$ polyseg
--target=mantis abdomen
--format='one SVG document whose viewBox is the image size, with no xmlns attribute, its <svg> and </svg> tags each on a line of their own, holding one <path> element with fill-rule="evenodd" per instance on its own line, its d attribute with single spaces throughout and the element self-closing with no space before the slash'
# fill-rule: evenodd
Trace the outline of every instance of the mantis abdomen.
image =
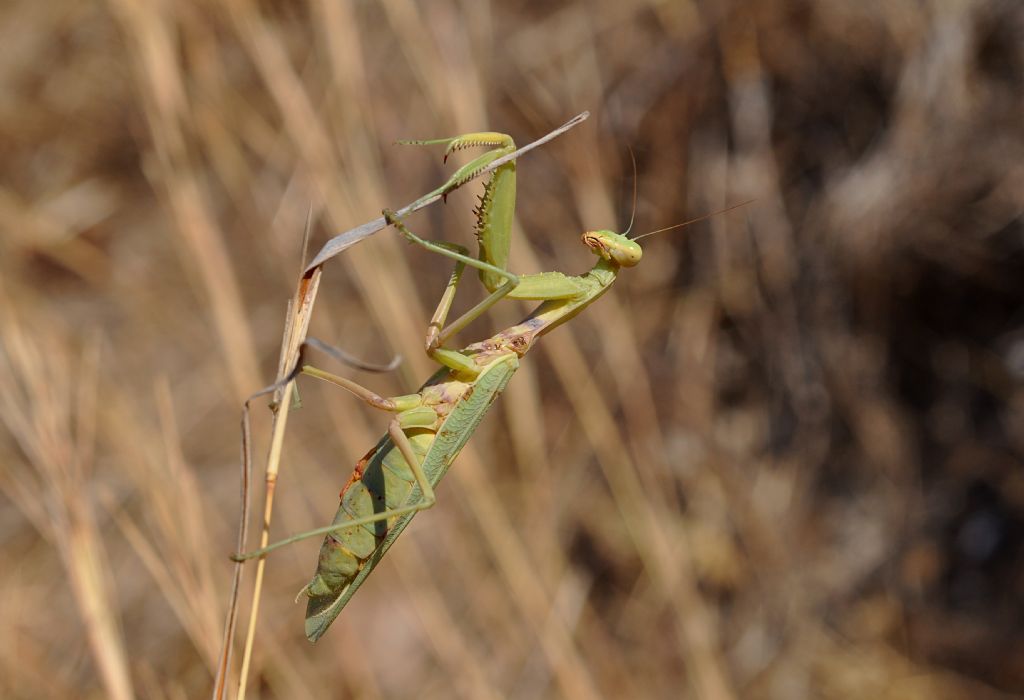
<svg viewBox="0 0 1024 700">
<path fill-rule="evenodd" d="M 479 375 L 472 383 L 461 382 L 448 370 L 439 371 L 419 391 L 424 403 L 438 413 L 437 427 L 406 430 L 409 441 L 431 486 L 436 486 L 518 367 L 518 357 L 513 351 L 490 357 Z M 307 594 L 306 635 L 312 641 L 317 641 L 417 512 L 413 511 L 388 519 L 341 529 L 326 535 L 320 551 L 316 574 L 300 594 Z M 340 503 L 333 522 L 337 526 L 378 513 L 398 510 L 418 502 L 422 496 L 412 470 L 390 436 L 386 436 L 358 462 L 352 475 L 340 494 Z"/>
</svg>

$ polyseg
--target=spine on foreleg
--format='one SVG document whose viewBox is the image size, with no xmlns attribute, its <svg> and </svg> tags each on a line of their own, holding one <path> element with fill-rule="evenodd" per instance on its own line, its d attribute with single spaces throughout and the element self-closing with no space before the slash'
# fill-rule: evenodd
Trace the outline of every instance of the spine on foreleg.
<svg viewBox="0 0 1024 700">
<path fill-rule="evenodd" d="M 479 205 L 474 211 L 477 217 L 475 232 L 479 246 L 478 255 L 479 259 L 502 269 L 507 269 L 511 243 L 510 233 L 514 212 L 516 196 L 516 167 L 514 161 L 498 168 L 487 182 Z M 478 274 L 481 281 L 489 291 L 494 291 L 505 281 L 504 277 L 487 270 L 480 270 Z"/>
</svg>

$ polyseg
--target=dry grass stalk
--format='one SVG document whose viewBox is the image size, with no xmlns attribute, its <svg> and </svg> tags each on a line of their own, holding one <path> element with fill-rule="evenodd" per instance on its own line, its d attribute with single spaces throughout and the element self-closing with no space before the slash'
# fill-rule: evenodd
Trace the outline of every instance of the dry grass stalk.
<svg viewBox="0 0 1024 700">
<path fill-rule="evenodd" d="M 746 221 L 724 216 L 679 235 L 647 239 L 644 269 L 538 348 L 442 485 L 439 506 L 416 521 L 329 635 L 309 649 L 292 598 L 313 565 L 315 543 L 282 550 L 263 572 L 259 643 L 249 662 L 249 695 L 399 697 L 697 696 L 714 694 L 717 677 L 741 697 L 1011 697 L 1024 691 L 1024 648 L 1020 641 L 1022 400 L 1021 359 L 1024 13 L 1009 0 L 925 4 L 778 0 L 709 6 L 664 0 L 500 4 L 459 0 L 295 3 L 24 0 L 0 5 L 0 149 L 0 273 L 8 309 L 37 353 L 22 353 L 51 412 L 65 416 L 40 463 L 8 426 L 34 428 L 22 376 L 0 372 L 0 392 L 18 398 L 0 428 L 0 540 L 4 542 L 0 696 L 112 695 L 115 686 L 149 697 L 200 697 L 217 674 L 237 510 L 237 404 L 275 371 L 282 300 L 295 293 L 297 235 L 310 200 L 330 231 L 343 230 L 444 181 L 433 156 L 390 146 L 395 138 L 436 137 L 484 128 L 538 134 L 583 108 L 595 111 L 587 123 L 522 162 L 512 270 L 583 269 L 574 233 L 624 221 L 631 181 L 626 146 L 638 152 L 638 230 L 667 225 L 753 197 Z M 445 269 L 388 234 L 345 250 L 325 276 L 311 333 L 368 357 L 404 354 L 406 366 L 368 383 L 389 395 L 413 390 L 431 368 L 417 348 Z M 323 524 L 337 505 L 331 498 L 383 425 L 348 399 L 310 386 L 283 447 L 273 537 Z M 471 243 L 468 198 L 462 192 L 410 222 L 427 237 Z M 467 330 L 465 340 L 517 320 L 511 303 Z M 83 378 L 96 381 L 95 428 L 78 420 Z M 269 453 L 270 415 L 252 414 L 256 453 Z M 56 492 L 53 457 L 85 466 Z M 75 517 L 89 541 L 53 539 Z M 104 350 L 94 373 L 87 366 L 93 336 Z M 99 617 L 77 626 L 95 599 Z M 103 580 L 86 562 L 102 556 Z"/>
<path fill-rule="evenodd" d="M 108 697 L 124 700 L 134 697 L 118 612 L 116 587 L 109 574 L 109 567 L 95 508 L 96 495 L 92 479 L 96 418 L 99 408 L 97 391 L 100 344 L 96 337 L 76 362 L 66 355 L 66 340 L 56 331 L 29 334 L 23 322 L 9 312 L 0 316 L 0 375 L 7 377 L 0 385 L 0 414 L 5 428 L 13 436 L 31 468 L 12 468 L 0 482 L 0 487 L 59 553 L 92 653 Z"/>
</svg>

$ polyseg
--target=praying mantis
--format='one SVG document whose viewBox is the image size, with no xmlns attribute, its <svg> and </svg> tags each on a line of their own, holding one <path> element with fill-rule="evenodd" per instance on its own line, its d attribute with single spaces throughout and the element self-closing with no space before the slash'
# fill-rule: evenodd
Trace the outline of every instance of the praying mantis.
<svg viewBox="0 0 1024 700">
<path fill-rule="evenodd" d="M 590 271 L 574 276 L 555 271 L 519 276 L 506 269 L 515 196 L 515 162 L 499 166 L 487 182 L 477 212 L 476 230 L 480 251 L 475 259 L 464 247 L 450 243 L 427 241 L 417 236 L 392 212 L 384 209 L 385 220 L 412 243 L 455 261 L 454 269 L 429 324 L 425 340 L 426 353 L 443 366 L 414 394 L 386 398 L 348 379 L 299 362 L 297 371 L 345 388 L 370 406 L 393 414 L 386 435 L 358 461 L 350 479 L 341 490 L 339 507 L 332 524 L 293 536 L 256 551 L 232 556 L 237 561 L 262 556 L 277 548 L 305 538 L 325 535 L 314 576 L 298 595 L 308 597 L 305 625 L 308 640 L 318 641 L 418 511 L 430 508 L 436 501 L 434 489 L 519 366 L 519 362 L 539 338 L 578 314 L 610 289 L 622 268 L 638 265 L 643 255 L 637 240 L 609 230 L 586 231 L 580 239 L 598 258 Z M 457 351 L 444 347 L 448 340 L 504 297 L 541 301 L 541 305 L 522 322 Z M 497 147 L 459 169 L 443 187 L 426 196 L 447 192 L 502 155 L 516 149 L 510 137 L 492 132 L 481 132 L 448 139 L 408 142 L 418 144 L 447 144 L 446 154 L 469 146 L 484 145 Z M 465 267 L 475 268 L 490 295 L 452 322 L 446 322 Z"/>
</svg>

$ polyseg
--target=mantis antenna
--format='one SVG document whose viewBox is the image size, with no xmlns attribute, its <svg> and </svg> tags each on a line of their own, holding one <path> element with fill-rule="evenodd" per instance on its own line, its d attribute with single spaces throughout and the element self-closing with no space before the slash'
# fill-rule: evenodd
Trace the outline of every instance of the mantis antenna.
<svg viewBox="0 0 1024 700">
<path fill-rule="evenodd" d="M 648 236 L 670 230 L 687 226 L 733 210 L 751 203 L 756 200 L 752 199 L 705 215 L 677 224 L 643 234 L 630 239 L 635 241 Z"/>
<path fill-rule="evenodd" d="M 628 234 L 633 225 L 636 211 L 637 199 L 637 168 L 635 156 L 633 149 L 629 146 L 629 152 L 631 157 L 633 172 L 633 199 L 631 216 L 629 224 L 623 235 L 628 237 Z"/>
</svg>

